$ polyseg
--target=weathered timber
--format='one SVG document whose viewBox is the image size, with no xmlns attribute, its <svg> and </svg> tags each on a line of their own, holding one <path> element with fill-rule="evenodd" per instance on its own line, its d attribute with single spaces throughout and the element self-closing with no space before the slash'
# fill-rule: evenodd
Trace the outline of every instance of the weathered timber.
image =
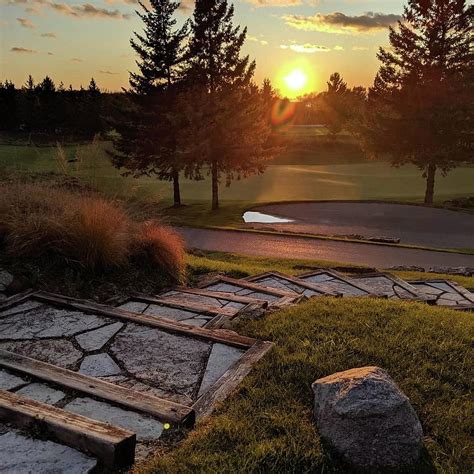
<svg viewBox="0 0 474 474">
<path fill-rule="evenodd" d="M 194 413 L 192 409 L 184 405 L 123 387 L 92 377 L 8 351 L 0 350 L 0 367 L 12 370 L 49 382 L 100 398 L 134 410 L 151 415 L 162 421 L 183 425 L 192 425 L 194 421 Z"/>
<path fill-rule="evenodd" d="M 136 435 L 124 429 L 79 415 L 12 393 L 0 390 L 0 420 L 23 429 L 37 429 L 61 443 L 94 456 L 100 461 L 102 465 L 110 469 L 119 469 L 127 467 L 133 463 L 136 443 Z"/>
</svg>

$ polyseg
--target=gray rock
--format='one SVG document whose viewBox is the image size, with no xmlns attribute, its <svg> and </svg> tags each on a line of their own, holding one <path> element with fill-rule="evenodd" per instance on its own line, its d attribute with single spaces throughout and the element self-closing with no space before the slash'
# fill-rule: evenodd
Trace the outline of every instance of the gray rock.
<svg viewBox="0 0 474 474">
<path fill-rule="evenodd" d="M 62 339 L 54 339 L 50 340 L 24 341 L 16 341 L 1 343 L 0 348 L 46 362 L 63 367 L 68 368 L 75 364 L 81 358 L 83 354 L 74 347 L 70 341 Z"/>
<path fill-rule="evenodd" d="M 83 333 L 75 337 L 81 348 L 87 351 L 99 350 L 122 328 L 123 324 L 119 322 L 112 324 L 107 326 Z"/>
<path fill-rule="evenodd" d="M 116 359 L 124 365 L 127 371 L 141 381 L 166 391 L 191 396 L 196 389 L 199 382 L 206 363 L 210 348 L 210 343 L 191 337 L 174 335 L 154 328 L 129 323 L 126 328 L 116 336 L 110 348 Z"/>
<path fill-rule="evenodd" d="M 86 375 L 96 377 L 100 377 L 117 375 L 121 374 L 121 369 L 108 354 L 104 353 L 94 355 L 86 356 L 82 362 L 80 367 L 79 372 Z"/>
<path fill-rule="evenodd" d="M 63 408 L 68 411 L 124 428 L 137 434 L 137 439 L 142 440 L 152 440 L 157 439 L 161 436 L 163 429 L 163 425 L 157 420 L 151 417 L 130 410 L 126 410 L 112 405 L 89 398 L 77 398 Z"/>
<path fill-rule="evenodd" d="M 326 441 L 348 462 L 358 467 L 373 469 L 400 468 L 416 464 L 422 448 L 422 428 L 417 416 L 408 399 L 400 390 L 386 372 L 377 367 L 364 367 L 337 373 L 315 381 L 312 386 L 315 402 L 314 412 L 316 423 L 322 438 Z"/>
<path fill-rule="evenodd" d="M 144 310 L 148 307 L 148 303 L 139 302 L 135 301 L 131 301 L 119 306 L 118 308 L 124 310 L 137 313 L 143 313 Z"/>
<path fill-rule="evenodd" d="M 20 389 L 16 393 L 43 403 L 54 405 L 64 398 L 67 395 L 63 392 L 55 389 L 45 384 L 39 383 L 32 383 Z"/>
<path fill-rule="evenodd" d="M 0 370 L 0 390 L 11 390 L 16 388 L 27 383 L 27 381 L 19 377 L 2 370 Z"/>
<path fill-rule="evenodd" d="M 0 436 L 0 472 L 16 474 L 58 474 L 62 473 L 75 474 L 83 474 L 91 472 L 96 467 L 97 461 L 74 449 L 51 441 L 46 441 L 27 437 L 15 432 L 11 431 Z"/>
<path fill-rule="evenodd" d="M 243 351 L 233 347 L 218 343 L 215 343 L 212 348 L 204 375 L 199 392 L 199 396 L 203 395 L 233 364 L 241 358 L 243 354 Z"/>
</svg>

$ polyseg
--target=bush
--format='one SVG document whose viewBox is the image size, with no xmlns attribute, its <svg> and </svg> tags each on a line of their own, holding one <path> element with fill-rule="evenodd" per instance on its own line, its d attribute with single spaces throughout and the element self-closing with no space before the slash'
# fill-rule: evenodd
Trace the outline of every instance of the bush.
<svg viewBox="0 0 474 474">
<path fill-rule="evenodd" d="M 139 225 L 135 243 L 134 255 L 140 260 L 159 266 L 166 272 L 178 280 L 183 279 L 185 268 L 185 259 L 184 244 L 182 238 L 170 228 L 159 224 L 155 221 L 147 221 Z"/>
<path fill-rule="evenodd" d="M 61 188 L 55 188 L 36 183 L 10 183 L 0 185 L 0 236 L 6 251 L 12 257 L 32 259 L 46 257 L 76 264 L 91 270 L 101 270 L 113 267 L 126 266 L 136 259 L 146 257 L 150 263 L 176 278 L 180 278 L 184 270 L 184 253 L 182 240 L 171 229 L 161 226 L 157 222 L 140 224 L 133 223 L 121 206 L 116 202 L 89 194 L 74 192 Z"/>
</svg>

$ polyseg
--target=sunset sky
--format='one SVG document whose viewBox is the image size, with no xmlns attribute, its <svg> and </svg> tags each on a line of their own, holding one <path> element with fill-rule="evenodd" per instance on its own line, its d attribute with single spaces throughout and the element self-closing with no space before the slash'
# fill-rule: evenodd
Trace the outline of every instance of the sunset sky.
<svg viewBox="0 0 474 474">
<path fill-rule="evenodd" d="M 266 76 L 287 96 L 296 96 L 285 80 L 288 75 L 303 74 L 307 81 L 299 88 L 298 93 L 323 90 L 326 80 L 332 72 L 339 71 L 351 86 L 371 84 L 378 65 L 376 52 L 379 45 L 388 45 L 388 25 L 395 23 L 403 8 L 403 2 L 398 0 L 240 0 L 235 2 L 236 14 L 235 21 L 248 28 L 248 38 L 244 51 L 257 61 L 256 81 L 261 82 Z M 30 72 L 38 81 L 48 74 L 58 83 L 62 80 L 65 85 L 86 86 L 93 75 L 101 89 L 116 90 L 128 85 L 128 71 L 134 70 L 134 56 L 129 43 L 132 32 L 141 30 L 141 24 L 135 13 L 135 0 L 89 0 L 85 2 L 64 0 L 0 0 L 0 80 L 11 79 L 18 85 L 23 84 Z M 181 22 L 191 13 L 191 0 L 182 3 Z"/>
</svg>

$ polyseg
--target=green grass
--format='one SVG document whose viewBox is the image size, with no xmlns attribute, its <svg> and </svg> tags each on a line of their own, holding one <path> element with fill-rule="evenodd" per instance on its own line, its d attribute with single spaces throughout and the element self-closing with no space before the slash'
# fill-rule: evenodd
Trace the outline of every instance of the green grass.
<svg viewBox="0 0 474 474">
<path fill-rule="evenodd" d="M 294 148 L 291 152 L 295 155 L 291 160 L 291 164 L 270 165 L 263 175 L 233 182 L 230 187 L 221 186 L 221 199 L 224 207 L 240 209 L 243 203 L 256 203 L 295 200 L 324 200 L 329 198 L 336 200 L 408 200 L 421 201 L 424 190 L 424 181 L 417 169 L 411 166 L 396 169 L 383 161 L 347 160 L 342 156 L 332 159 L 326 147 L 306 148 L 302 151 Z M 171 198 L 171 184 L 151 178 L 124 178 L 110 163 L 106 150 L 111 144 L 103 141 L 97 151 L 90 146 L 71 146 L 64 148 L 71 158 L 79 148 L 82 156 L 81 162 L 70 165 L 70 173 L 81 177 L 109 194 L 146 199 L 158 199 L 167 205 Z M 40 172 L 57 171 L 58 167 L 54 157 L 56 149 L 52 147 L 36 147 L 0 145 L 0 167 L 13 171 L 28 172 Z M 437 181 L 437 199 L 441 200 L 473 194 L 474 167 L 463 167 L 453 171 L 445 178 L 439 177 Z M 200 215 L 200 208 L 209 205 L 210 195 L 209 181 L 207 177 L 201 182 L 182 180 L 183 203 L 197 204 L 195 208 Z M 344 155 L 344 151 L 335 149 L 334 154 Z"/>
<path fill-rule="evenodd" d="M 321 298 L 267 316 L 264 320 L 240 322 L 235 328 L 240 333 L 275 342 L 275 347 L 254 369 L 231 398 L 227 399 L 211 417 L 201 422 L 175 450 L 164 448 L 153 458 L 135 466 L 135 473 L 165 472 L 175 473 L 200 472 L 331 472 L 344 469 L 336 458 L 324 449 L 312 420 L 312 397 L 310 385 L 315 379 L 353 367 L 376 365 L 385 368 L 409 397 L 422 422 L 427 450 L 417 472 L 428 471 L 433 467 L 442 472 L 472 472 L 473 462 L 472 414 L 474 406 L 469 395 L 474 377 L 472 362 L 472 338 L 474 334 L 474 321 L 471 314 L 419 304 L 367 299 L 339 299 Z M 223 271 L 236 277 L 272 269 L 294 273 L 305 261 L 255 258 L 213 252 L 188 256 L 188 263 L 194 275 L 211 271 Z M 399 276 L 415 278 L 429 276 L 410 272 L 396 272 Z M 459 283 L 473 286 L 474 278 L 456 277 Z M 329 262 L 309 262 L 308 264 L 326 266 Z"/>
</svg>

